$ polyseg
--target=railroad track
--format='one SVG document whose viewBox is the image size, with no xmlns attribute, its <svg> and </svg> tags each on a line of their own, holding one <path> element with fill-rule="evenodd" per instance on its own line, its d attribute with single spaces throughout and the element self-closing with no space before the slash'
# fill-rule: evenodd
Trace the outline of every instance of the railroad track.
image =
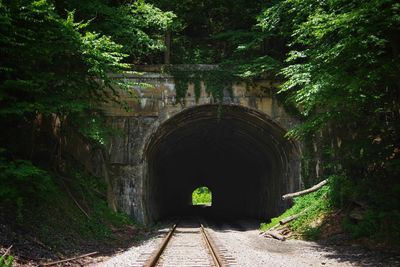
<svg viewBox="0 0 400 267">
<path fill-rule="evenodd" d="M 202 224 L 197 221 L 192 220 L 188 221 L 183 221 L 174 225 L 162 242 L 159 248 L 145 264 L 146 267 L 163 266 L 172 266 L 176 267 L 181 266 L 213 266 L 218 267 L 223 266 L 227 266 L 224 257 L 220 255 L 218 249 Z"/>
</svg>

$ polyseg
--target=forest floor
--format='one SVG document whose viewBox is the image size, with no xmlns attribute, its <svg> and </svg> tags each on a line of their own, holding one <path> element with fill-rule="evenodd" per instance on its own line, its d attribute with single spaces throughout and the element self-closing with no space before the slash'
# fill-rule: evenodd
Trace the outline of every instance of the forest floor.
<svg viewBox="0 0 400 267">
<path fill-rule="evenodd" d="M 37 266 L 72 258 L 87 254 L 94 254 L 90 256 L 53 265 L 51 266 L 79 266 L 86 265 L 95 261 L 111 257 L 119 252 L 128 250 L 132 247 L 140 247 L 143 240 L 151 240 L 156 233 L 154 230 L 147 230 L 133 226 L 126 226 L 114 229 L 112 238 L 101 240 L 73 237 L 73 240 L 69 237 L 57 232 L 53 232 L 53 241 L 63 242 L 63 249 L 56 248 L 45 241 L 43 241 L 27 232 L 14 231 L 4 224 L 0 224 L 0 256 L 12 245 L 10 254 L 14 256 L 13 267 L 26 266 Z"/>
<path fill-rule="evenodd" d="M 45 264 L 51 264 L 50 266 L 83 266 L 112 257 L 117 254 L 129 250 L 133 247 L 142 247 L 144 241 L 148 240 L 152 240 L 163 233 L 157 228 L 146 228 L 137 224 L 127 223 L 112 223 L 105 221 L 101 222 L 84 224 L 77 218 L 79 214 L 70 213 L 64 215 L 64 223 L 54 210 L 49 211 L 54 216 L 48 216 L 42 220 L 33 217 L 25 218 L 23 222 L 17 222 L 12 217 L 8 216 L 0 210 L 0 256 L 4 255 L 6 251 L 14 258 L 12 267 L 29 266 L 48 266 Z M 89 254 L 91 255 L 74 260 L 69 259 Z M 76 222 L 71 220 L 71 215 L 75 215 Z M 58 261 L 65 261 L 58 264 L 52 264 Z M 89 230 L 84 228 L 94 228 Z"/>
</svg>

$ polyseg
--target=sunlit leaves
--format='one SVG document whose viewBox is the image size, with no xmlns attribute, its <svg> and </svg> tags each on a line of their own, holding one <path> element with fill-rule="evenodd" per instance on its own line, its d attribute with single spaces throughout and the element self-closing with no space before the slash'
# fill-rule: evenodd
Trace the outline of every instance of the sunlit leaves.
<svg viewBox="0 0 400 267">
<path fill-rule="evenodd" d="M 280 90 L 293 94 L 291 98 L 306 115 L 318 106 L 325 110 L 330 107 L 334 109 L 341 108 L 353 109 L 356 102 L 365 103 L 378 84 L 383 82 L 382 77 L 392 72 L 386 68 L 392 59 L 387 55 L 393 33 L 388 29 L 394 26 L 395 15 L 391 10 L 396 9 L 396 5 L 391 1 L 383 0 L 379 1 L 353 2 L 343 5 L 343 1 L 335 1 L 323 2 L 288 0 L 279 2 L 270 8 L 266 9 L 260 19 L 260 25 L 268 32 L 275 32 L 273 29 L 279 26 L 280 30 L 285 29 L 292 33 L 285 36 L 291 36 L 289 42 L 291 47 L 297 49 L 290 52 L 287 57 L 288 66 L 283 69 L 282 73 L 287 79 Z M 281 11 L 286 10 L 290 15 L 288 20 Z M 372 92 L 359 93 L 374 88 Z M 286 35 L 282 31 L 280 35 Z M 352 102 L 345 100 L 350 98 Z"/>
<path fill-rule="evenodd" d="M 112 41 L 122 45 L 122 52 L 128 55 L 130 62 L 141 62 L 148 58 L 159 54 L 164 48 L 164 34 L 167 29 L 173 29 L 177 27 L 176 16 L 171 12 L 164 12 L 150 4 L 143 1 L 129 1 L 119 4 L 113 4 L 100 0 L 93 0 L 89 1 L 56 1 L 58 10 L 61 12 L 65 10 L 75 10 L 75 17 L 80 21 L 86 21 L 87 26 L 86 31 L 96 32 L 105 35 L 110 36 Z"/>
<path fill-rule="evenodd" d="M 90 67 L 88 70 L 89 73 L 100 77 L 106 77 L 107 73 L 117 72 L 124 68 L 128 68 L 128 64 L 121 63 L 122 59 L 127 56 L 119 51 L 123 50 L 122 49 L 122 45 L 117 44 L 112 41 L 110 37 L 106 36 L 102 36 L 99 34 L 90 32 L 86 32 L 84 36 L 82 36 L 82 53 L 86 61 Z"/>
<path fill-rule="evenodd" d="M 97 90 L 102 90 L 100 84 L 108 79 L 106 73 L 119 71 L 125 67 L 121 62 L 125 55 L 121 53 L 122 46 L 113 42 L 109 37 L 90 32 L 83 32 L 87 24 L 82 22 L 74 22 L 74 12 L 69 12 L 64 20 L 56 12 L 50 1 L 41 0 L 32 2 L 18 1 L 8 7 L 9 15 L 12 19 L 11 30 L 2 36 L 1 40 L 4 44 L 4 49 L 8 51 L 3 60 L 3 69 L 10 69 L 11 73 L 2 72 L 2 75 L 6 75 L 0 84 L 0 89 L 2 93 L 2 114 L 28 114 L 32 112 L 51 113 L 65 113 L 74 112 L 87 108 L 90 102 L 95 101 L 93 93 Z M 98 79 L 98 84 L 90 80 L 94 78 Z"/>
<path fill-rule="evenodd" d="M 376 183 L 381 180 L 391 181 L 387 184 L 398 184 L 399 169 L 392 166 L 397 166 L 399 157 L 400 108 L 399 89 L 400 55 L 399 42 L 400 30 L 399 11 L 400 7 L 396 0 L 345 1 L 339 0 L 322 1 L 294 0 L 281 0 L 266 9 L 259 18 L 259 25 L 264 29 L 266 38 L 282 38 L 290 50 L 280 72 L 284 78 L 279 92 L 285 96 L 286 101 L 293 104 L 302 115 L 302 123 L 288 132 L 289 137 L 315 143 L 315 149 L 320 150 L 320 159 L 324 160 L 323 168 L 325 172 L 341 170 L 346 173 L 348 178 L 356 181 L 361 179 L 366 183 Z M 378 189 L 370 189 L 372 193 L 365 193 L 369 196 L 386 194 L 392 188 L 383 186 Z"/>
</svg>

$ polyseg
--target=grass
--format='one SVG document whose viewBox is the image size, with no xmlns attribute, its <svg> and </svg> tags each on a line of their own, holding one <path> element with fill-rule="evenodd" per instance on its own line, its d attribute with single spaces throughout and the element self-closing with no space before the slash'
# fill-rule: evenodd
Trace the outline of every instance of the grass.
<svg viewBox="0 0 400 267">
<path fill-rule="evenodd" d="M 271 219 L 271 221 L 267 223 L 261 223 L 260 227 L 262 231 L 266 231 L 272 227 L 278 225 L 280 220 L 295 214 L 302 214 L 297 219 L 289 223 L 291 230 L 297 235 L 304 239 L 311 240 L 318 238 L 320 231 L 320 224 L 315 223 L 320 219 L 327 213 L 332 210 L 332 206 L 328 196 L 329 192 L 329 184 L 319 190 L 310 194 L 295 198 L 294 201 L 294 205 L 279 216 Z"/>
</svg>

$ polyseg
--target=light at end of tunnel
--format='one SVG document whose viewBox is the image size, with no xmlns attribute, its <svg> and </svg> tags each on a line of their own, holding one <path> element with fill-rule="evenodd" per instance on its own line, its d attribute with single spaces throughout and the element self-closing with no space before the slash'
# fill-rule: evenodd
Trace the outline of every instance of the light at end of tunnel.
<svg viewBox="0 0 400 267">
<path fill-rule="evenodd" d="M 195 189 L 192 194 L 192 205 L 199 205 L 208 206 L 212 206 L 212 193 L 208 187 L 202 186 Z"/>
</svg>

